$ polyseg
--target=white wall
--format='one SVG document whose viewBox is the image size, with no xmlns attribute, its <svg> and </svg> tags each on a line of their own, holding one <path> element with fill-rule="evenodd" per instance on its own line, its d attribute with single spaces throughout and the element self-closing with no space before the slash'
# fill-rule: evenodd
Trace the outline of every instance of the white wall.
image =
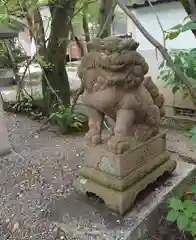
<svg viewBox="0 0 196 240">
<path fill-rule="evenodd" d="M 187 15 L 180 3 L 176 2 L 171 2 L 173 3 L 168 3 L 156 5 L 154 7 L 158 16 L 165 31 L 176 25 L 180 23 L 180 21 L 184 19 Z M 163 43 L 163 36 L 159 25 L 157 21 L 156 16 L 151 7 L 143 7 L 137 9 L 134 11 L 138 19 L 142 24 L 155 39 Z M 191 31 L 186 32 L 181 34 L 176 39 L 172 40 L 167 40 L 166 45 L 168 49 L 175 48 L 179 49 L 182 48 L 194 48 L 196 45 L 196 41 Z M 130 19 L 128 19 L 128 31 L 133 32 L 134 36 L 140 43 L 140 49 L 148 49 L 153 47 L 149 41 L 142 35 L 138 29 L 135 29 L 135 27 Z"/>
<path fill-rule="evenodd" d="M 129 18 L 128 21 L 128 27 L 127 31 L 132 33 L 134 39 L 140 43 L 139 50 L 141 54 L 145 57 L 148 62 L 150 67 L 149 73 L 153 78 L 155 82 L 159 74 L 158 67 L 160 63 L 163 59 L 161 55 L 157 50 L 157 57 L 155 48 L 140 32 Z M 180 21 L 184 19 L 187 15 L 181 4 L 176 2 L 154 5 L 154 7 L 164 29 L 167 30 L 176 25 L 180 23 Z M 138 19 L 150 34 L 157 40 L 163 44 L 163 35 L 159 25 L 157 21 L 156 16 L 154 12 L 151 7 L 144 7 L 132 10 Z M 175 39 L 166 41 L 166 46 L 169 50 L 173 48 L 177 49 L 188 48 L 196 48 L 196 40 L 194 36 L 190 30 L 181 34 Z"/>
<path fill-rule="evenodd" d="M 40 10 L 41 15 L 43 22 L 45 33 L 46 38 L 45 36 L 46 40 L 47 39 L 49 38 L 50 30 L 51 20 L 51 16 L 50 12 L 49 7 L 41 7 Z"/>
<path fill-rule="evenodd" d="M 28 28 L 25 28 L 24 31 L 19 33 L 18 39 L 20 44 L 18 45 L 21 46 L 21 44 L 23 49 L 29 57 L 30 55 L 31 57 L 31 51 L 30 40 Z"/>
<path fill-rule="evenodd" d="M 158 51 L 156 52 L 155 48 L 140 32 L 135 26 L 129 18 L 128 21 L 128 27 L 127 32 L 132 32 L 134 39 L 140 42 L 139 51 L 146 59 L 149 65 L 149 71 L 148 75 L 151 75 L 153 79 L 156 83 L 160 90 L 165 96 L 165 105 L 168 106 L 184 107 L 185 108 L 195 109 L 191 100 L 189 96 L 185 101 L 182 94 L 183 93 L 178 92 L 174 97 L 172 93 L 171 88 L 165 88 L 165 82 L 156 79 L 158 78 L 159 72 L 158 68 L 163 59 L 161 55 Z M 176 25 L 180 23 L 187 15 L 180 3 L 175 2 L 171 3 L 155 5 L 154 7 L 164 29 L 167 30 Z M 153 10 L 149 7 L 142 7 L 133 11 L 137 18 L 151 35 L 157 40 L 163 44 L 163 35 L 159 25 L 157 21 L 156 16 Z M 194 36 L 190 30 L 181 34 L 175 39 L 166 41 L 166 46 L 168 50 L 173 49 L 192 48 L 196 48 L 196 40 Z"/>
</svg>

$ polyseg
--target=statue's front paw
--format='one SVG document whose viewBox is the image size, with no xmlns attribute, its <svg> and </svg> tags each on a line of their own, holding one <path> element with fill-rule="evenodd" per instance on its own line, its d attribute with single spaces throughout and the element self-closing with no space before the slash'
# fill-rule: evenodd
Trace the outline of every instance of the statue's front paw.
<svg viewBox="0 0 196 240">
<path fill-rule="evenodd" d="M 85 135 L 85 140 L 87 144 L 93 145 L 97 145 L 101 143 L 101 135 L 97 133 L 94 133 L 90 132 Z"/>
<path fill-rule="evenodd" d="M 128 138 L 122 135 L 118 134 L 119 135 L 115 135 L 111 137 L 111 138 L 108 142 L 108 147 L 110 151 L 117 155 L 121 154 L 127 150 L 129 146 Z"/>
<path fill-rule="evenodd" d="M 135 132 L 134 135 L 136 140 L 143 142 L 147 141 L 150 138 L 154 136 L 158 133 L 158 128 L 156 127 L 153 128 L 145 124 L 139 126 L 138 127 Z"/>
</svg>

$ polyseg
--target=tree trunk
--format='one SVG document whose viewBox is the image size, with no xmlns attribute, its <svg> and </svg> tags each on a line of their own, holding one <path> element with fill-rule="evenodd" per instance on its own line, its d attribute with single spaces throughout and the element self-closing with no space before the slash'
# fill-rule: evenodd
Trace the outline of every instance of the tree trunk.
<svg viewBox="0 0 196 240">
<path fill-rule="evenodd" d="M 37 51 L 41 56 L 44 56 L 45 54 L 46 49 L 45 38 L 45 34 L 43 22 L 41 15 L 41 14 L 38 8 L 34 9 L 33 12 L 34 13 L 29 12 L 27 7 L 25 6 L 24 5 L 24 9 L 27 14 L 27 19 L 29 31 L 30 37 L 34 39 L 36 45 Z"/>
<path fill-rule="evenodd" d="M 68 42 L 68 38 L 70 30 L 71 21 L 73 14 L 76 2 L 76 0 L 54 0 L 50 6 L 51 15 L 52 15 L 51 29 L 49 41 L 47 48 L 45 60 L 49 63 L 50 67 L 45 67 L 44 69 L 45 75 L 42 82 L 43 86 L 43 92 L 44 98 L 47 104 L 47 112 L 50 112 L 53 104 L 58 102 L 57 95 L 61 100 L 64 106 L 68 107 L 70 103 L 70 89 L 68 77 L 65 67 L 66 61 L 66 54 Z M 53 94 L 55 90 L 56 94 Z"/>
<path fill-rule="evenodd" d="M 196 10 L 195 8 L 196 4 L 196 0 L 180 0 L 181 3 L 188 15 L 190 15 L 191 20 L 196 21 Z M 196 37 L 196 30 L 192 29 L 194 30 L 191 30 L 195 37 Z M 190 2 L 191 4 L 188 3 Z"/>
<path fill-rule="evenodd" d="M 88 3 L 85 1 L 84 0 L 83 6 L 82 21 L 83 27 L 85 38 L 85 40 L 87 48 L 88 53 L 90 50 L 90 44 L 89 46 L 90 40 L 90 35 L 88 23 L 87 19 L 88 9 Z"/>
<path fill-rule="evenodd" d="M 113 1 L 111 0 L 100 0 L 99 19 L 100 29 L 100 30 L 104 28 L 105 23 L 109 14 L 113 4 Z M 111 24 L 109 24 L 104 30 L 101 36 L 103 38 L 107 37 L 111 35 Z"/>
</svg>

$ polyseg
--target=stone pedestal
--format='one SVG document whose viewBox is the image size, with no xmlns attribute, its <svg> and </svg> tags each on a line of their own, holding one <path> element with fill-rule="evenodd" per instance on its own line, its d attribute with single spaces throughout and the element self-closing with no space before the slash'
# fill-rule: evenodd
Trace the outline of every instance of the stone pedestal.
<svg viewBox="0 0 196 240">
<path fill-rule="evenodd" d="M 115 155 L 108 151 L 106 144 L 102 144 L 95 147 L 86 146 L 83 167 L 80 173 L 80 177 L 75 181 L 74 185 L 77 191 L 84 194 L 92 193 L 103 199 L 106 205 L 110 208 L 122 215 L 123 214 L 133 207 L 136 198 L 139 192 L 143 190 L 151 183 L 166 172 L 171 173 L 176 167 L 176 162 L 170 159 L 170 154 L 166 150 L 166 135 L 165 132 L 157 135 L 144 143 L 136 143 L 131 146 L 128 151 L 121 155 Z"/>
<path fill-rule="evenodd" d="M 3 154 L 4 155 L 10 152 L 11 147 L 8 140 L 8 135 L 7 128 L 5 122 L 3 107 L 3 103 L 2 98 L 0 93 L 0 158 Z"/>
</svg>

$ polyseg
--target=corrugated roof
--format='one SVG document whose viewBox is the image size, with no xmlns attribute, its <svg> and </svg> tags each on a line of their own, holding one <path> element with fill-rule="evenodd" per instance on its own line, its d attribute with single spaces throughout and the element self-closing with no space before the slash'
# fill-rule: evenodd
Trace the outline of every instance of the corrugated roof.
<svg viewBox="0 0 196 240">
<path fill-rule="evenodd" d="M 7 39 L 14 38 L 18 36 L 18 32 L 10 28 L 8 28 L 4 26 L 0 26 L 0 39 Z"/>
<path fill-rule="evenodd" d="M 134 1 L 134 4 L 131 4 L 129 0 L 127 1 L 128 0 L 123 0 L 128 4 L 126 5 L 130 8 L 134 8 L 134 9 L 142 7 L 146 7 L 149 6 L 149 2 L 146 0 L 138 0 Z M 180 1 L 178 0 L 150 0 L 152 4 L 153 5 L 165 3 L 178 2 Z"/>
</svg>

